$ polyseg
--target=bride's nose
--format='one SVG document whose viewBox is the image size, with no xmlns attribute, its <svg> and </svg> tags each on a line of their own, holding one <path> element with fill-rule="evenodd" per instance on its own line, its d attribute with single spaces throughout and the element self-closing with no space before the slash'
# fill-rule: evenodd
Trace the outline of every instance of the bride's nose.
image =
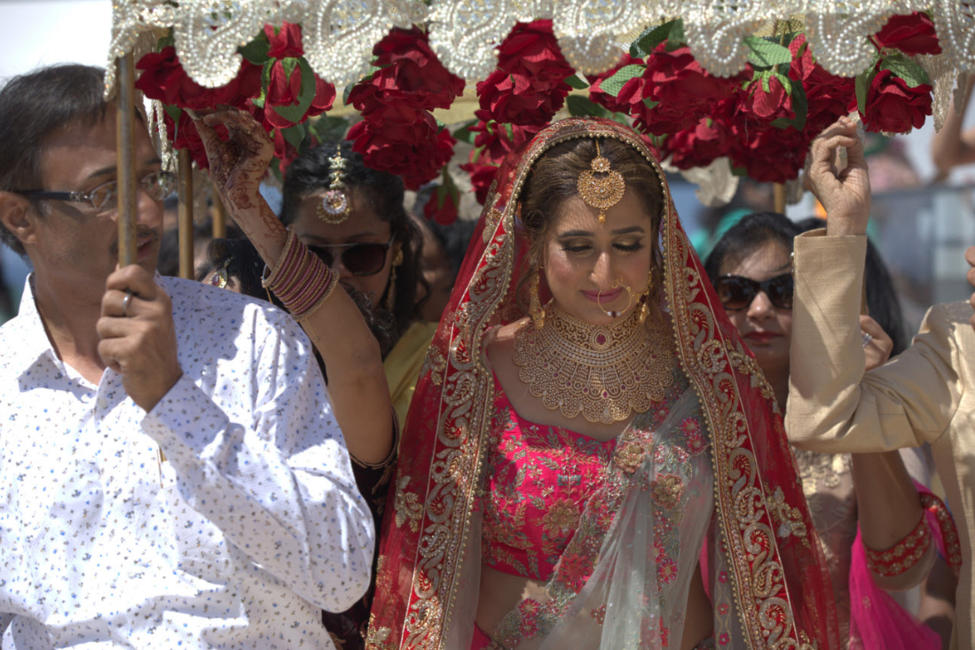
<svg viewBox="0 0 975 650">
<path fill-rule="evenodd" d="M 614 279 L 613 275 L 612 262 L 610 254 L 606 252 L 599 255 L 596 261 L 590 276 L 593 282 L 601 289 L 608 289 L 612 284 Z"/>
</svg>

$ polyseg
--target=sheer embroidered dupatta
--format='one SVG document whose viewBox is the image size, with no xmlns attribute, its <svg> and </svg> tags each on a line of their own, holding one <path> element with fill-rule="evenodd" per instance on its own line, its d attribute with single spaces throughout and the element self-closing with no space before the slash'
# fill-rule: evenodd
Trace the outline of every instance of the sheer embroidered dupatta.
<svg viewBox="0 0 975 650">
<path fill-rule="evenodd" d="M 526 246 L 517 230 L 516 203 L 530 166 L 551 146 L 574 138 L 614 138 L 635 147 L 648 161 L 661 181 L 665 197 L 660 237 L 664 261 L 665 307 L 670 310 L 679 365 L 699 400 L 702 419 L 706 424 L 714 483 L 714 516 L 707 549 L 717 648 L 833 649 L 839 645 L 829 580 L 772 393 L 755 362 L 728 321 L 677 218 L 662 171 L 639 136 L 629 128 L 608 120 L 571 118 L 546 127 L 519 154 L 512 154 L 500 169 L 420 377 L 401 444 L 398 470 L 384 521 L 376 591 L 367 648 L 446 648 L 468 650 L 473 633 L 479 583 L 481 530 L 478 506 L 495 392 L 491 373 L 480 365 L 482 340 L 490 328 L 523 317 L 514 294 L 525 263 Z"/>
</svg>

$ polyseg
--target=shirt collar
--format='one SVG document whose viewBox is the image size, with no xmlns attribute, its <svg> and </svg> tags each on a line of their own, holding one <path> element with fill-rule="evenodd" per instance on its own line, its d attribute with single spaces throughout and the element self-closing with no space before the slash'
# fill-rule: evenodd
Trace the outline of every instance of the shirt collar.
<svg viewBox="0 0 975 650">
<path fill-rule="evenodd" d="M 8 358 L 9 366 L 21 375 L 46 355 L 53 361 L 57 362 L 57 358 L 37 308 L 33 292 L 33 272 L 27 276 L 17 316 L 4 326 L 4 338 L 10 342 L 5 353 Z"/>
</svg>

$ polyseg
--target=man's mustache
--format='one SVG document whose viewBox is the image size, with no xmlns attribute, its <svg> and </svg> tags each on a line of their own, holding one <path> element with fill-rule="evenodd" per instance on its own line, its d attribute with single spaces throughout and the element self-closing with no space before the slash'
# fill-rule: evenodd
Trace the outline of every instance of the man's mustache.
<svg viewBox="0 0 975 650">
<path fill-rule="evenodd" d="M 136 232 L 136 241 L 149 240 L 153 243 L 158 243 L 161 237 L 160 233 L 158 230 L 145 226 L 138 226 Z M 111 255 L 116 258 L 118 258 L 119 248 L 119 243 L 117 238 L 110 248 Z"/>
</svg>

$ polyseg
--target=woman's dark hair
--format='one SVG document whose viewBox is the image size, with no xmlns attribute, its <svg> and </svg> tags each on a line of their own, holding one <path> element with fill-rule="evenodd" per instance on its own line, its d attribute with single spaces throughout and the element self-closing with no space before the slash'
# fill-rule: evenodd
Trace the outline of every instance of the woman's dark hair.
<svg viewBox="0 0 975 650">
<path fill-rule="evenodd" d="M 297 220 L 299 206 L 308 193 L 328 188 L 331 182 L 331 160 L 338 148 L 346 162 L 343 179 L 347 188 L 366 200 L 377 217 L 389 223 L 394 242 L 402 246 L 403 262 L 396 270 L 394 301 L 392 312 L 395 342 L 417 317 L 423 301 L 417 302 L 417 287 L 423 280 L 419 265 L 422 249 L 422 235 L 407 214 L 404 205 L 404 186 L 401 177 L 366 167 L 362 155 L 352 151 L 350 141 L 339 143 L 326 143 L 304 152 L 288 167 L 283 184 L 283 199 L 281 221 L 287 225 Z M 374 310 L 384 305 L 388 288 L 375 302 Z"/>
<path fill-rule="evenodd" d="M 704 269 L 712 283 L 716 281 L 720 275 L 722 267 L 726 264 L 736 264 L 770 241 L 780 244 L 791 253 L 794 247 L 794 239 L 801 231 L 794 222 L 782 214 L 774 212 L 760 212 L 745 216 L 722 236 L 704 262 Z"/>
<path fill-rule="evenodd" d="M 531 246 L 528 257 L 529 267 L 519 282 L 517 294 L 521 295 L 523 286 L 539 271 L 546 232 L 559 213 L 565 201 L 579 194 L 578 181 L 581 174 L 591 170 L 592 161 L 597 155 L 597 138 L 577 138 L 556 145 L 547 150 L 534 164 L 521 192 L 521 220 Z M 628 189 L 634 190 L 641 199 L 651 218 L 651 254 L 654 292 L 659 292 L 662 286 L 663 260 L 658 241 L 659 228 L 663 209 L 663 194 L 661 180 L 648 161 L 633 146 L 611 138 L 598 138 L 598 153 L 610 161 L 610 169 L 622 175 Z M 657 293 L 650 297 L 652 303 L 656 303 Z"/>
<path fill-rule="evenodd" d="M 869 314 L 892 339 L 893 345 L 891 356 L 895 356 L 907 349 L 908 341 L 900 303 L 892 278 L 878 250 L 868 238 L 864 272 L 867 303 Z M 813 217 L 796 223 L 801 233 L 827 226 L 825 220 Z"/>
<path fill-rule="evenodd" d="M 0 191 L 18 191 L 42 189 L 41 159 L 46 137 L 59 128 L 77 121 L 85 125 L 95 125 L 105 118 L 107 105 L 103 97 L 104 87 L 104 72 L 102 68 L 72 64 L 52 66 L 12 78 L 0 92 Z M 22 257 L 27 254 L 20 241 L 0 223 L 0 239 Z"/>
</svg>

